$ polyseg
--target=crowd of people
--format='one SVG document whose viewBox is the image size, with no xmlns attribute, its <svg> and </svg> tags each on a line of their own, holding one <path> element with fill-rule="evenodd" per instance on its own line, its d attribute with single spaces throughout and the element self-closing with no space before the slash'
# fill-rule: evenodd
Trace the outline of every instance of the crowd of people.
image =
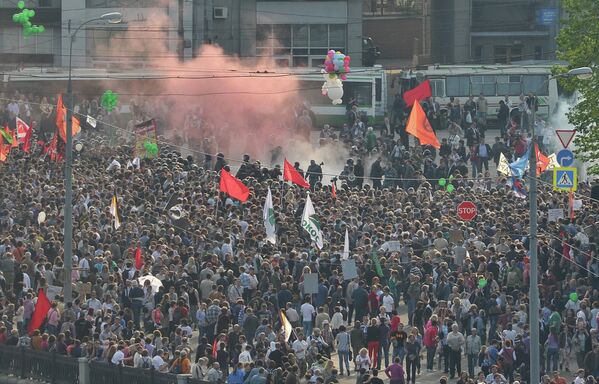
<svg viewBox="0 0 599 384">
<path fill-rule="evenodd" d="M 79 140 L 87 144 L 74 160 L 73 261 L 71 276 L 65 276 L 63 233 L 63 164 L 48 160 L 35 145 L 30 155 L 16 149 L 0 167 L 1 206 L 0 213 L 0 343 L 47 351 L 101 362 L 180 374 L 215 383 L 335 383 L 349 376 L 359 384 L 379 384 L 384 377 L 393 384 L 416 383 L 424 370 L 439 372 L 442 382 L 499 384 L 525 382 L 592 384 L 599 373 L 599 256 L 597 252 L 599 202 L 591 197 L 591 184 L 580 182 L 576 196 L 582 204 L 574 213 L 551 220 L 549 210 L 569 207 L 568 197 L 539 182 L 539 266 L 529 266 L 528 199 L 518 197 L 502 176 L 468 177 L 469 169 L 461 159 L 450 165 L 450 153 L 413 144 L 393 130 L 372 137 L 373 131 L 360 125 L 357 120 L 338 130 L 324 128 L 320 139 L 346 141 L 351 156 L 337 181 L 335 196 L 321 166 L 315 160 L 305 174 L 311 185 L 310 195 L 320 222 L 324 246 L 318 250 L 300 224 L 307 190 L 284 182 L 279 167 L 266 167 L 247 156 L 240 160 L 204 153 L 182 156 L 176 147 L 161 142 L 159 156 L 134 161 L 130 145 L 108 146 L 101 129 L 84 129 Z M 528 289 L 531 272 L 539 275 L 542 378 L 529 378 L 530 319 Z M 250 200 L 242 204 L 218 192 L 218 170 L 230 169 L 251 188 Z M 40 288 L 53 300 L 44 325 L 30 334 L 28 330 Z M 269 187 L 273 194 L 277 244 L 266 241 L 262 210 Z M 460 221 L 456 214 L 456 204 L 466 200 L 476 202 L 478 214 L 471 222 Z M 346 228 L 357 277 L 345 278 L 342 263 Z M 305 276 L 318 273 L 317 294 L 306 294 Z M 64 281 L 72 281 L 75 300 L 66 303 L 61 291 Z M 109 206 L 116 195 L 121 225 L 117 229 Z M 451 174 L 454 191 L 440 187 L 438 180 Z M 504 151 L 511 157 L 519 147 L 508 138 Z M 290 334 L 284 333 L 284 318 L 294 327 Z M 3 108 L 8 119 L 19 108 Z M 141 249 L 142 265 L 135 259 L 136 250 Z M 363 166 L 374 160 L 368 175 Z"/>
</svg>

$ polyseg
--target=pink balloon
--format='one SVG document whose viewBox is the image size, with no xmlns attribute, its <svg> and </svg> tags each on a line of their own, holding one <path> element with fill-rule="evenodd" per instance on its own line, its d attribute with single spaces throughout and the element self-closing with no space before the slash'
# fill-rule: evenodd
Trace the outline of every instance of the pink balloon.
<svg viewBox="0 0 599 384">
<path fill-rule="evenodd" d="M 328 57 L 332 58 L 334 56 L 335 52 L 334 50 L 329 50 L 327 54 L 328 56 Z"/>
<path fill-rule="evenodd" d="M 341 77 L 341 80 L 346 80 L 347 78 L 348 77 L 344 74 L 343 74 L 339 77 Z"/>
</svg>

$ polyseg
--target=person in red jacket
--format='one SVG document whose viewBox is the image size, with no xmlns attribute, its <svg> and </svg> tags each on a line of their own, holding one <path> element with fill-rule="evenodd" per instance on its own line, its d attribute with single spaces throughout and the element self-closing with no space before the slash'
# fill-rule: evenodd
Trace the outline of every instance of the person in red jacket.
<svg viewBox="0 0 599 384">
<path fill-rule="evenodd" d="M 434 357 L 436 352 L 438 341 L 438 321 L 435 315 L 433 315 L 430 320 L 427 324 L 424 331 L 423 344 L 426 348 L 427 352 L 427 372 L 432 372 L 434 364 Z"/>
</svg>

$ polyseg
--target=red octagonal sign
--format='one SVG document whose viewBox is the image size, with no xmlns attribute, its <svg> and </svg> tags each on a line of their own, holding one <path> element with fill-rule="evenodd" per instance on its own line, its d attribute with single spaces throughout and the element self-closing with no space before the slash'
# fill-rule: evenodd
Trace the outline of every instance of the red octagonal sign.
<svg viewBox="0 0 599 384">
<path fill-rule="evenodd" d="M 458 216 L 461 220 L 468 221 L 472 220 L 477 214 L 477 210 L 476 206 L 473 202 L 469 201 L 465 201 L 461 203 L 460 203 L 457 208 L 457 212 Z"/>
</svg>

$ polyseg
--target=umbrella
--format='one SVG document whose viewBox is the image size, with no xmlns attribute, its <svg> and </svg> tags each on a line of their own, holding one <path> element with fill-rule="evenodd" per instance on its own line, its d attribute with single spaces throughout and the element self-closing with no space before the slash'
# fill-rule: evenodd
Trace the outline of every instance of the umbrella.
<svg viewBox="0 0 599 384">
<path fill-rule="evenodd" d="M 161 280 L 151 275 L 147 275 L 142 277 L 138 278 L 138 282 L 142 287 L 144 285 L 145 281 L 150 281 L 150 285 L 152 286 L 153 292 L 158 292 L 159 288 L 163 286 Z"/>
</svg>

